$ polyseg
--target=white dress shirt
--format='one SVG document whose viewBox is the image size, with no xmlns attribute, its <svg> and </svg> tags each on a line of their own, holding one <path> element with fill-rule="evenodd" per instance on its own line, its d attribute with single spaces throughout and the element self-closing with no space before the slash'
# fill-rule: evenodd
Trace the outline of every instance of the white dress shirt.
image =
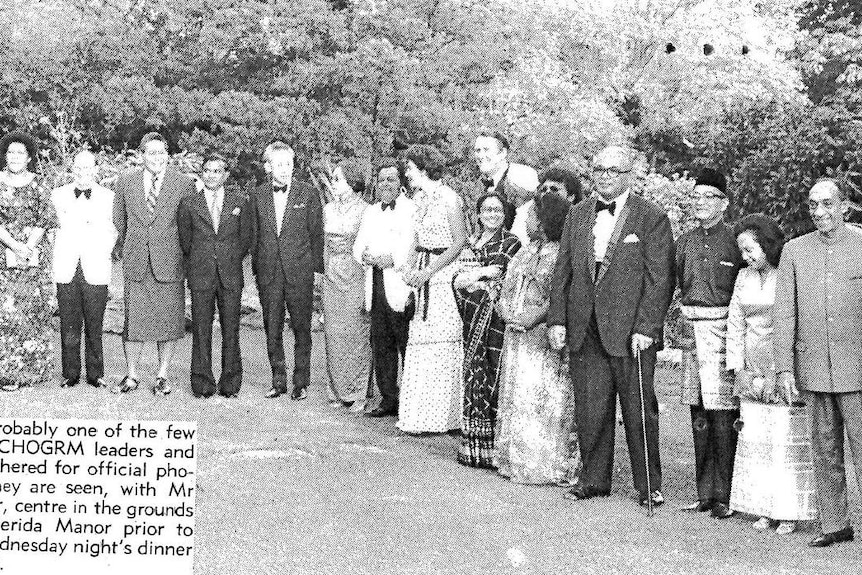
<svg viewBox="0 0 862 575">
<path fill-rule="evenodd" d="M 411 288 L 404 282 L 399 268 L 403 268 L 408 262 L 414 234 L 414 215 L 416 208 L 415 203 L 403 194 L 396 197 L 394 209 L 382 209 L 382 203 L 378 202 L 365 209 L 353 248 L 354 258 L 361 263 L 363 254 L 366 250 L 371 256 L 391 255 L 394 266 L 382 270 L 386 300 L 393 311 L 400 312 L 404 310 Z M 373 281 L 373 266 L 366 266 L 365 277 L 365 306 L 369 312 L 371 308 Z"/>
<path fill-rule="evenodd" d="M 224 191 L 223 186 L 216 190 L 211 190 L 205 187 L 204 192 L 206 199 L 208 208 L 212 218 L 214 231 L 217 233 L 218 231 L 220 215 L 223 209 Z"/>
<path fill-rule="evenodd" d="M 89 199 L 83 194 L 75 198 L 75 184 L 68 184 L 52 190 L 51 199 L 56 211 L 58 223 L 53 252 L 53 271 L 55 283 L 71 283 L 80 261 L 85 281 L 91 285 L 106 285 L 110 283 L 112 262 L 111 253 L 117 234 L 113 221 L 113 206 L 114 192 L 107 188 L 94 184 Z"/>
<path fill-rule="evenodd" d="M 604 260 L 610 240 L 617 222 L 625 204 L 629 196 L 629 189 L 612 201 L 616 204 L 613 216 L 608 210 L 603 210 L 596 214 L 596 220 L 593 229 L 595 262 L 601 262 Z M 596 198 L 600 201 L 605 201 L 602 197 L 596 194 Z"/>
<path fill-rule="evenodd" d="M 287 189 L 283 192 L 272 191 L 273 197 L 278 234 L 280 235 L 285 211 L 288 201 L 288 197 L 290 192 L 291 182 L 286 182 Z"/>
</svg>

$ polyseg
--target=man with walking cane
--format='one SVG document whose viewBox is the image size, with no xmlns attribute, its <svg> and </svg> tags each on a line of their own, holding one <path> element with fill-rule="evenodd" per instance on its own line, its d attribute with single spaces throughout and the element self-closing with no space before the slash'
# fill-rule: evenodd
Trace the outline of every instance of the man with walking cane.
<svg viewBox="0 0 862 575">
<path fill-rule="evenodd" d="M 660 207 L 632 192 L 634 155 L 630 148 L 614 146 L 603 149 L 592 161 L 596 194 L 571 208 L 563 233 L 552 286 L 548 319 L 550 345 L 557 350 L 568 344 L 570 352 L 570 373 L 574 390 L 576 417 L 583 467 L 579 481 L 565 496 L 571 500 L 610 495 L 613 464 L 616 396 L 619 396 L 638 501 L 650 509 L 665 502 L 661 493 L 661 471 L 658 447 L 658 405 L 653 386 L 656 351 L 662 346 L 663 324 L 671 298 L 674 248 L 670 220 Z"/>
</svg>

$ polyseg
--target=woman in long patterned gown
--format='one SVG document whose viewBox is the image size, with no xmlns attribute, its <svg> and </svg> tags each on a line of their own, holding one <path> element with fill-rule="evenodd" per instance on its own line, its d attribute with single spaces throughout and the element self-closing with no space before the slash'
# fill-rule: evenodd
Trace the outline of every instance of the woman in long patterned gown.
<svg viewBox="0 0 862 575">
<path fill-rule="evenodd" d="M 370 321 L 364 310 L 364 270 L 352 255 L 352 247 L 367 204 L 353 187 L 361 183 L 347 180 L 343 166 L 339 166 L 332 173 L 328 188 L 333 196 L 323 207 L 323 217 L 325 238 L 324 255 L 324 274 L 322 300 L 324 315 L 324 331 L 326 346 L 327 369 L 329 378 L 328 397 L 332 405 L 349 407 L 350 411 L 358 413 L 365 409 L 371 361 L 370 356 Z"/>
<path fill-rule="evenodd" d="M 495 193 L 482 195 L 477 201 L 478 231 L 468 242 L 475 259 L 475 265 L 461 272 L 453 278 L 457 306 L 463 322 L 464 354 L 463 374 L 464 394 L 460 442 L 457 454 L 457 462 L 468 466 L 488 468 L 494 467 L 494 434 L 497 418 L 498 382 L 505 324 L 494 308 L 499 292 L 500 284 L 511 259 L 522 245 L 515 235 L 508 231 L 514 219 L 514 207 L 503 197 Z"/>
<path fill-rule="evenodd" d="M 580 457 L 574 420 L 574 404 L 565 353 L 549 349 L 545 320 L 552 277 L 559 249 L 559 241 L 570 203 L 555 194 L 546 194 L 537 198 L 528 215 L 527 230 L 532 241 L 515 255 L 505 277 L 497 307 L 506 324 L 498 413 L 497 460 L 498 471 L 516 482 L 535 484 L 554 483 L 568 485 L 575 483 L 580 470 Z"/>
<path fill-rule="evenodd" d="M 461 367 L 463 358 L 461 324 L 451 286 L 451 280 L 459 265 L 457 259 L 466 243 L 465 219 L 457 194 L 440 181 L 445 161 L 441 153 L 431 146 L 416 145 L 407 150 L 402 169 L 411 187 L 418 190 L 413 198 L 416 204 L 413 250 L 404 276 L 405 282 L 415 289 L 415 312 L 410 324 L 400 392 L 398 428 L 407 433 L 444 432 L 459 428 L 462 403 Z"/>
<path fill-rule="evenodd" d="M 11 132 L 0 141 L 0 245 L 5 252 L 0 260 L 0 368 L 0 387 L 5 391 L 14 391 L 20 388 L 49 380 L 51 375 L 52 343 L 50 321 L 53 313 L 49 251 L 45 235 L 48 229 L 55 227 L 56 218 L 48 193 L 37 176 L 31 170 L 36 160 L 37 148 L 34 140 L 25 133 Z"/>
</svg>

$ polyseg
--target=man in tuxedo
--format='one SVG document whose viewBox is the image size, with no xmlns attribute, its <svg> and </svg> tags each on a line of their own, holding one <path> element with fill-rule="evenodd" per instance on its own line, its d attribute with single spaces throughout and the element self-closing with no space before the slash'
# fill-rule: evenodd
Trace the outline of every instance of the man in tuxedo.
<svg viewBox="0 0 862 575">
<path fill-rule="evenodd" d="M 70 387 L 79 383 L 82 365 L 80 353 L 82 324 L 85 336 L 86 382 L 95 387 L 105 387 L 102 330 L 111 274 L 111 250 L 117 236 L 113 221 L 114 191 L 94 183 L 98 169 L 94 154 L 88 151 L 81 151 L 73 158 L 73 183 L 58 187 L 51 192 L 51 199 L 56 211 L 59 225 L 54 244 L 53 271 L 56 284 L 61 330 L 62 365 L 63 387 Z"/>
<path fill-rule="evenodd" d="M 310 378 L 311 326 L 314 273 L 323 273 L 323 238 L 322 209 L 319 196 L 315 188 L 293 179 L 294 151 L 288 145 L 277 143 L 271 146 L 268 158 L 271 180 L 257 187 L 251 195 L 252 222 L 255 230 L 252 245 L 252 264 L 257 283 L 263 313 L 269 359 L 273 374 L 272 387 L 266 394 L 266 398 L 275 398 L 287 392 L 287 381 L 283 335 L 286 308 L 294 337 L 294 363 L 291 400 L 306 399 Z"/>
<path fill-rule="evenodd" d="M 810 426 L 818 509 L 822 532 L 808 544 L 815 547 L 823 547 L 855 538 L 849 515 L 844 441 L 845 431 L 850 444 L 857 484 L 862 489 L 862 356 L 860 349 L 862 334 L 862 231 L 843 222 L 849 208 L 847 195 L 834 180 L 826 179 L 815 184 L 808 194 L 808 209 L 817 229 L 785 244 L 780 260 L 774 314 L 774 350 L 778 380 L 787 399 L 794 399 L 799 389 L 806 404 Z"/>
<path fill-rule="evenodd" d="M 526 231 L 526 221 L 529 208 L 526 204 L 533 199 L 539 184 L 537 171 L 530 166 L 509 162 L 508 158 L 510 145 L 507 138 L 499 132 L 481 132 L 476 138 L 474 146 L 474 157 L 480 173 L 480 195 L 496 192 L 508 199 L 516 208 L 516 218 L 511 230 L 525 246 L 529 241 Z"/>
<path fill-rule="evenodd" d="M 379 406 L 366 415 L 373 417 L 381 417 L 398 414 L 398 385 L 397 380 L 399 359 L 403 362 L 407 344 L 409 321 L 404 311 L 411 289 L 403 280 L 400 269 L 406 265 L 413 239 L 413 217 L 415 210 L 415 203 L 403 194 L 397 165 L 393 162 L 381 167 L 378 173 L 376 191 L 380 200 L 366 209 L 353 247 L 354 257 L 366 267 L 366 309 L 370 310 L 373 366 L 382 400 Z"/>
<path fill-rule="evenodd" d="M 253 228 L 246 196 L 233 187 L 224 187 L 229 175 L 225 158 L 217 154 L 205 158 L 202 169 L 203 189 L 183 199 L 179 204 L 178 219 L 180 243 L 185 259 L 188 283 L 191 292 L 193 344 L 191 362 L 191 386 L 194 397 L 210 397 L 216 392 L 225 397 L 236 397 L 241 385 L 242 369 L 239 340 L 242 289 L 244 285 L 242 263 L 251 243 Z M 212 370 L 212 326 L 216 302 L 218 306 L 222 337 L 221 373 L 217 387 Z"/>
<path fill-rule="evenodd" d="M 547 323 L 549 340 L 554 350 L 569 345 L 570 373 L 575 394 L 576 416 L 583 466 L 579 483 L 567 494 L 568 498 L 583 499 L 610 494 L 613 463 L 616 395 L 619 395 L 635 486 L 643 505 L 649 496 L 655 506 L 663 503 L 658 445 L 658 405 L 652 384 L 657 350 L 662 345 L 663 323 L 671 298 L 674 246 L 669 218 L 657 205 L 631 192 L 634 163 L 633 150 L 621 147 L 609 147 L 597 154 L 592 163 L 597 194 L 571 208 L 564 229 L 552 285 Z M 650 493 L 647 488 L 646 459 L 643 442 L 644 422 L 647 436 Z M 645 423 L 642 419 L 638 372 L 641 364 Z"/>
</svg>

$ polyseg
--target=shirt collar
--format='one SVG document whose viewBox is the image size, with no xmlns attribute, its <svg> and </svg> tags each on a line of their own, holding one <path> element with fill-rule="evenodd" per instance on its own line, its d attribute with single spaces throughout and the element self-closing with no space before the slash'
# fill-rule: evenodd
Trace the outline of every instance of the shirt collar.
<svg viewBox="0 0 862 575">
<path fill-rule="evenodd" d="M 816 232 L 819 240 L 823 243 L 827 245 L 833 245 L 839 243 L 843 241 L 847 238 L 848 234 L 853 233 L 848 227 L 849 226 L 845 223 L 837 230 L 834 238 L 828 238 L 818 232 Z"/>
</svg>

